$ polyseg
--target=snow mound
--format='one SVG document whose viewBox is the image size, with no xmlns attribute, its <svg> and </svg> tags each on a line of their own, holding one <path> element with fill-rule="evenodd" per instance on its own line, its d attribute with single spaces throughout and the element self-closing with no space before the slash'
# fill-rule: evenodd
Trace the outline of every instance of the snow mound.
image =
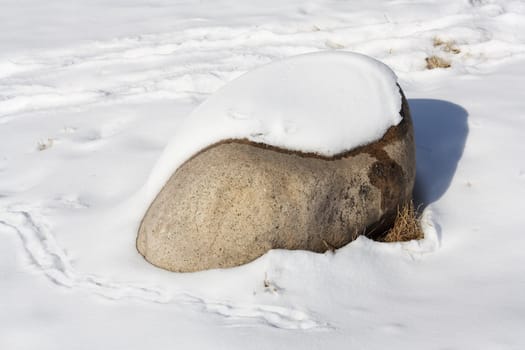
<svg viewBox="0 0 525 350">
<path fill-rule="evenodd" d="M 145 187 L 150 202 L 177 168 L 199 151 L 218 142 L 229 139 L 244 139 L 290 150 L 319 154 L 325 156 L 332 156 L 380 139 L 390 127 L 400 122 L 401 97 L 395 74 L 383 63 L 364 55 L 347 52 L 320 52 L 301 55 L 263 66 L 239 77 L 219 90 L 197 108 L 179 125 L 172 139 L 158 161 Z"/>
</svg>

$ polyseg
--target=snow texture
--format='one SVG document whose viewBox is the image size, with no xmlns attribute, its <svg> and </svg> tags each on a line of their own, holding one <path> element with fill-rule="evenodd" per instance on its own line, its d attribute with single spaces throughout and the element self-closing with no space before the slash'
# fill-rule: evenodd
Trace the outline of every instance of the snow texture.
<svg viewBox="0 0 525 350">
<path fill-rule="evenodd" d="M 525 186 L 525 118 L 525 3 L 515 0 L 334 1 L 330 0 L 251 1 L 143 0 L 71 1 L 3 0 L 0 15 L 0 349 L 288 349 L 525 349 L 525 259 L 524 210 Z M 407 96 L 414 122 L 417 154 L 416 200 L 423 205 L 425 238 L 422 242 L 383 244 L 362 238 L 333 253 L 273 250 L 250 264 L 232 269 L 185 274 L 170 273 L 149 265 L 135 250 L 136 226 L 142 207 L 137 195 L 164 149 L 188 115 L 223 86 L 255 68 L 296 55 L 329 50 L 359 52 L 392 66 Z M 451 68 L 426 70 L 425 58 L 436 54 L 451 62 Z"/>
</svg>

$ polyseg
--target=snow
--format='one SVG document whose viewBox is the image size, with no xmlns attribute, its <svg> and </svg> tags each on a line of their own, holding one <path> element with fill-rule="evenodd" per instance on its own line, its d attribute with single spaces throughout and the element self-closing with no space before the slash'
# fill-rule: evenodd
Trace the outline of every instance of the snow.
<svg viewBox="0 0 525 350">
<path fill-rule="evenodd" d="M 521 1 L 294 1 L 129 1 L 63 1 L 5 0 L 0 15 L 0 349 L 164 349 L 168 348 L 197 349 L 307 349 L 328 348 L 523 349 L 525 340 L 522 330 L 525 319 L 525 237 L 523 233 L 523 199 L 525 195 L 525 146 L 523 142 L 525 99 L 525 4 Z M 417 151 L 417 200 L 425 205 L 425 241 L 384 245 L 361 238 L 334 253 L 318 254 L 299 251 L 272 251 L 252 263 L 233 269 L 179 275 L 160 270 L 145 262 L 135 250 L 137 207 L 134 198 L 184 118 L 216 91 L 249 70 L 293 55 L 330 50 L 360 52 L 392 66 L 407 96 L 414 119 Z M 451 61 L 451 69 L 425 70 L 425 56 L 438 55 Z M 455 54 L 433 44 L 433 39 L 454 40 L 461 53 Z"/>
<path fill-rule="evenodd" d="M 401 121 L 401 96 L 395 75 L 386 65 L 364 55 L 348 52 L 318 52 L 300 55 L 263 66 L 241 76 L 221 88 L 181 122 L 156 165 L 146 185 L 143 202 L 146 208 L 177 168 L 194 155 L 209 146 L 228 139 L 243 139 L 291 150 L 328 156 L 333 156 L 380 139 L 388 129 Z"/>
</svg>

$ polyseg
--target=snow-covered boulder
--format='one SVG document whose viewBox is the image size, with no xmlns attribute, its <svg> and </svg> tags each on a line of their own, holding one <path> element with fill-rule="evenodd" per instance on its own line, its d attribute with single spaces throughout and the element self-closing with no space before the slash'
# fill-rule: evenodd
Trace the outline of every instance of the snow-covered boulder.
<svg viewBox="0 0 525 350">
<path fill-rule="evenodd" d="M 399 206 L 411 199 L 415 175 L 415 156 L 413 130 L 407 103 L 392 71 L 382 63 L 362 55 L 350 53 L 317 53 L 298 56 L 265 66 L 238 78 L 218 91 L 192 113 L 179 129 L 154 170 L 145 190 L 153 200 L 140 225 L 137 242 L 138 251 L 150 262 L 160 267 L 175 271 L 193 271 L 236 266 L 253 260 L 273 248 L 302 249 L 320 252 L 343 246 L 361 234 L 377 238 L 390 226 Z"/>
</svg>

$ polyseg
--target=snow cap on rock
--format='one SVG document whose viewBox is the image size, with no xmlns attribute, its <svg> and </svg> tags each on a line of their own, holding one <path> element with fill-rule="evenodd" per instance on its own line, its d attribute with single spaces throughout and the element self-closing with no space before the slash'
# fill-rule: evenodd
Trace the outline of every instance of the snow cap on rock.
<svg viewBox="0 0 525 350">
<path fill-rule="evenodd" d="M 145 187 L 150 202 L 179 166 L 204 148 L 227 139 L 244 139 L 289 150 L 328 156 L 333 156 L 380 139 L 388 129 L 401 121 L 401 97 L 395 74 L 384 64 L 365 55 L 347 52 L 321 52 L 300 55 L 262 66 L 235 79 L 212 95 L 189 115 L 178 127 L 155 167 Z"/>
</svg>

